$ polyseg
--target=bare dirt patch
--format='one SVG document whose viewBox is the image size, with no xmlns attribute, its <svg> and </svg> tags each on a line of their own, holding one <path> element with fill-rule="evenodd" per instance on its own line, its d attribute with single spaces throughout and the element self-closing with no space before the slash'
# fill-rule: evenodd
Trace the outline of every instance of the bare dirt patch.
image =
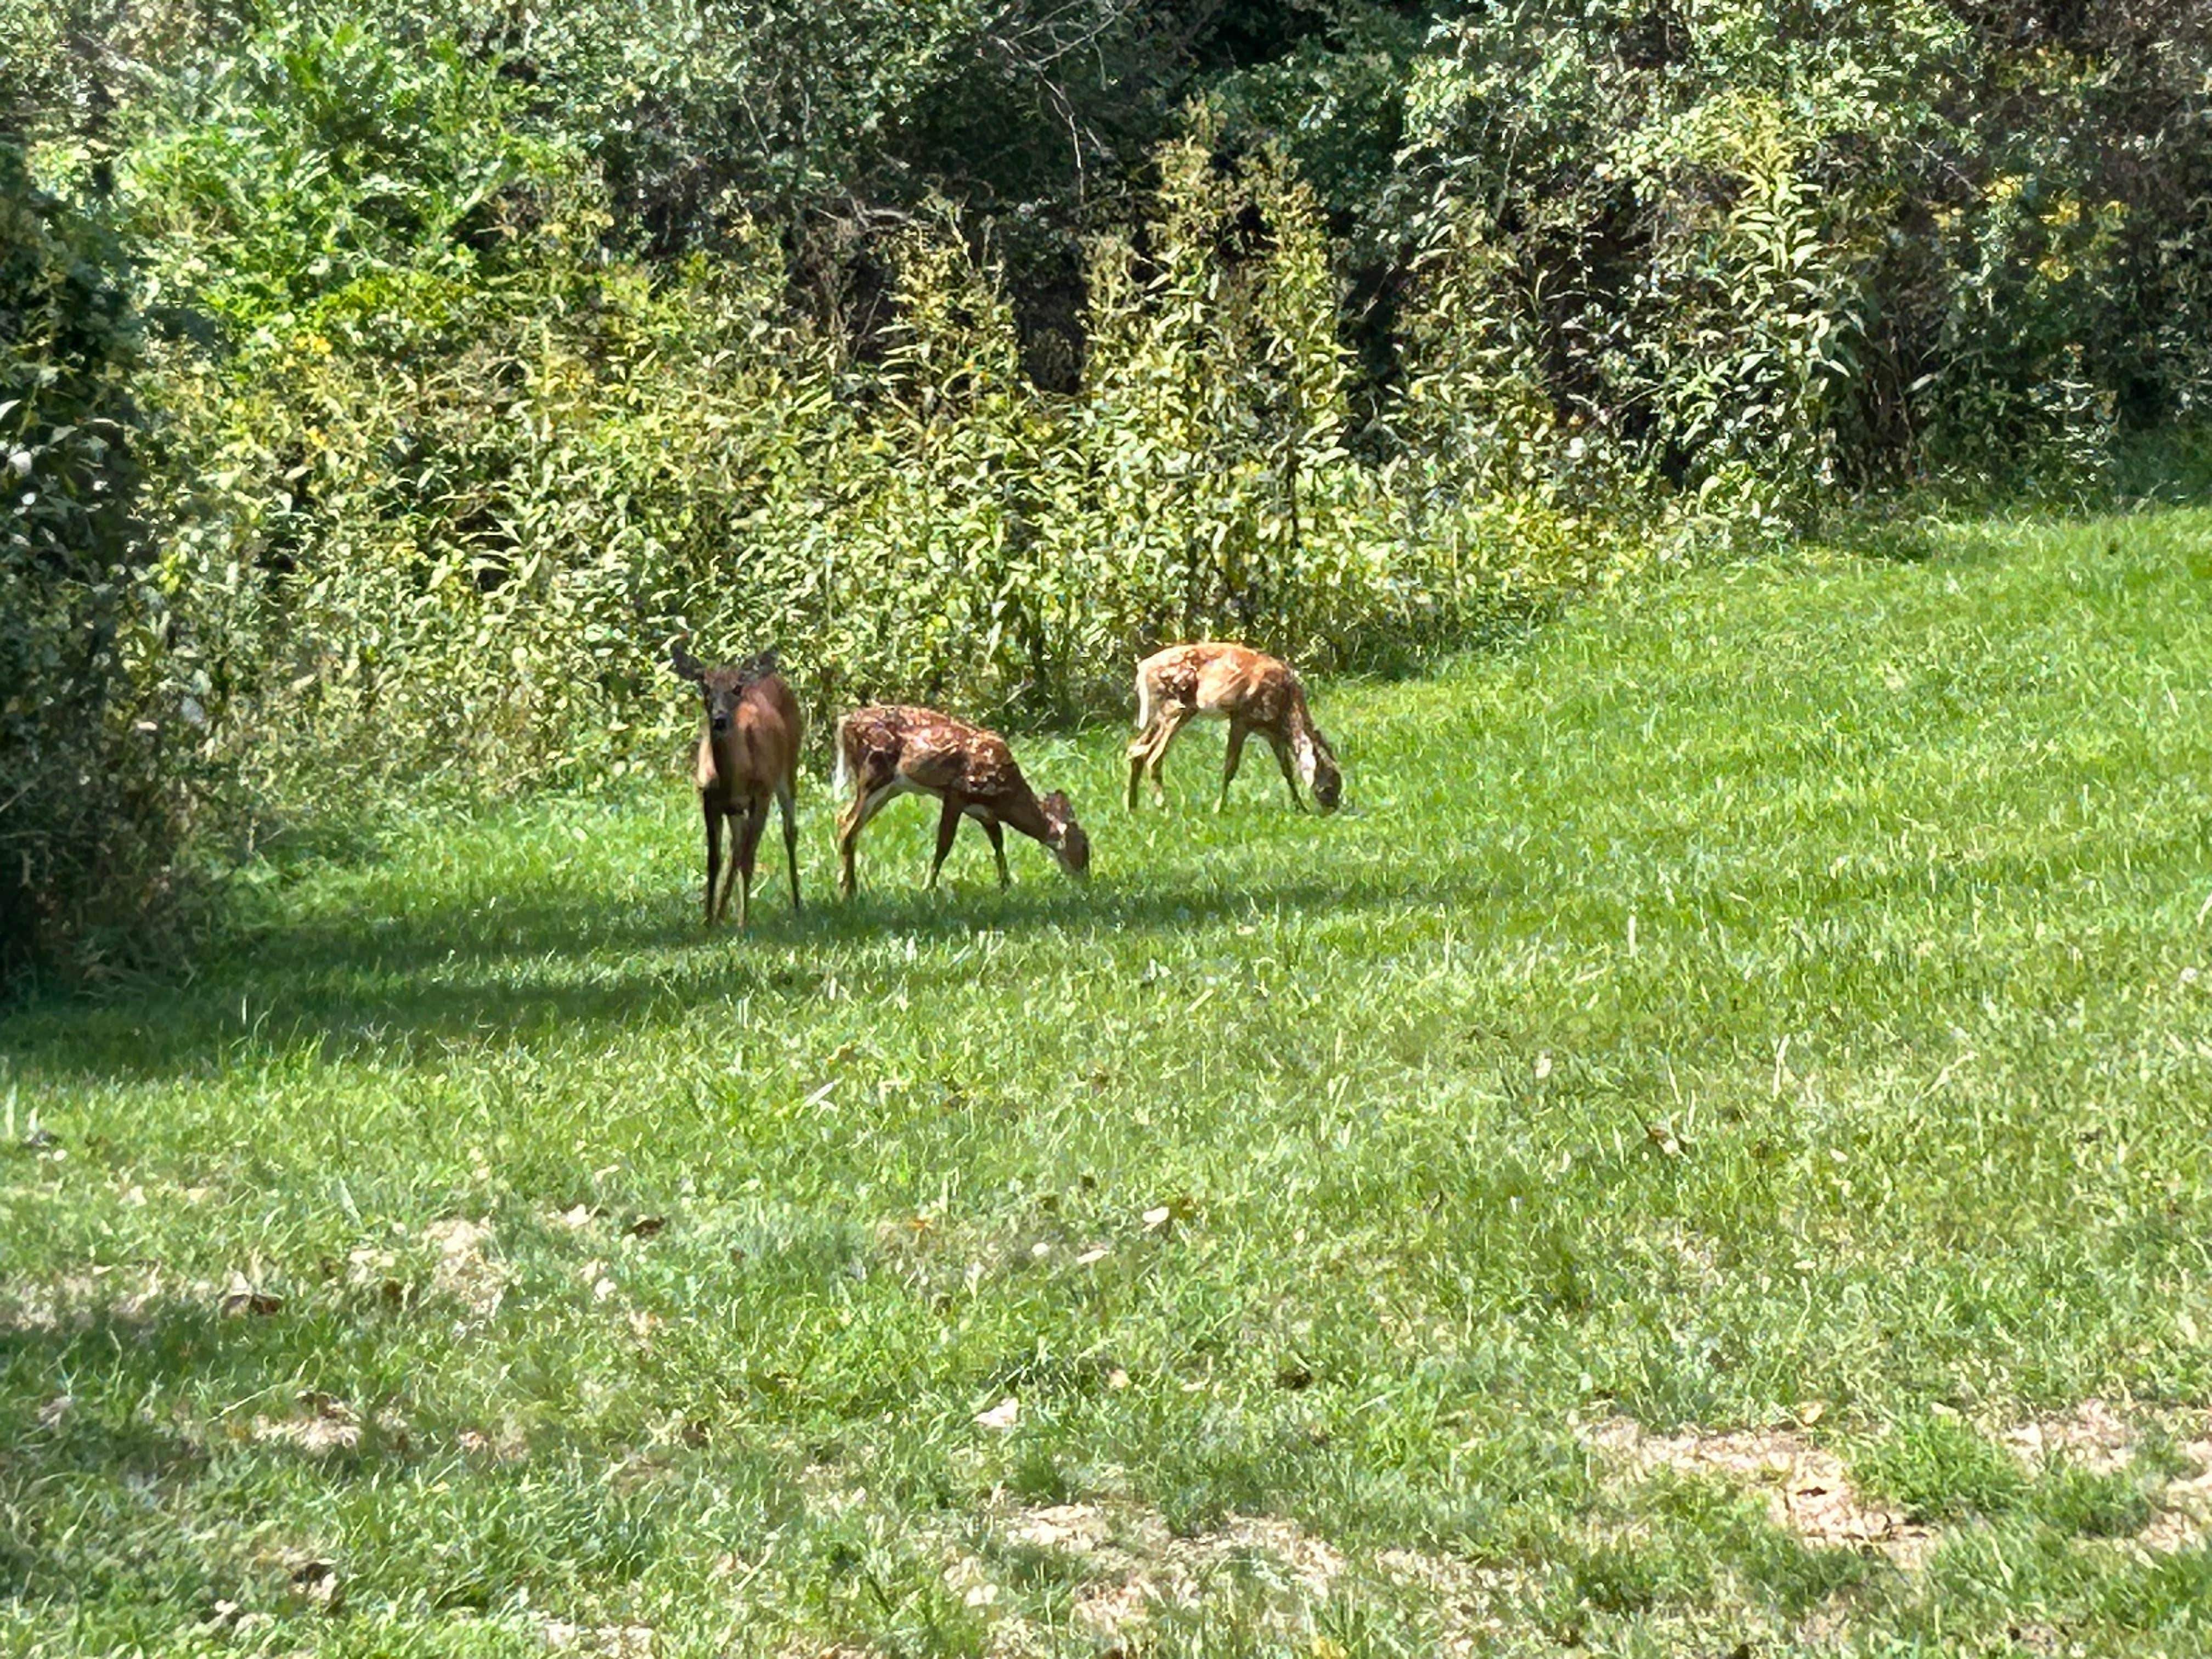
<svg viewBox="0 0 2212 1659">
<path fill-rule="evenodd" d="M 422 1237 L 440 1253 L 431 1272 L 432 1290 L 459 1303 L 477 1317 L 488 1317 L 498 1309 L 510 1279 L 506 1266 L 489 1253 L 495 1237 L 489 1224 L 458 1217 L 436 1222 L 423 1229 Z"/>
<path fill-rule="evenodd" d="M 2135 1535 L 2134 1543 L 2154 1552 L 2169 1553 L 2193 1547 L 2212 1534 L 2212 1440 L 2202 1413 L 2139 1407 L 2121 1410 L 2094 1397 L 2069 1413 L 2038 1419 L 2006 1431 L 2002 1437 L 2032 1473 L 2062 1462 L 2098 1474 L 2118 1474 L 2130 1469 L 2141 1453 L 2146 1431 L 2169 1438 L 2192 1473 L 2152 1483 L 2147 1487 L 2158 1509 L 2148 1523 Z"/>
<path fill-rule="evenodd" d="M 98 1321 L 125 1326 L 143 1322 L 164 1298 L 203 1301 L 213 1296 L 216 1287 L 202 1281 L 166 1281 L 158 1266 L 139 1263 L 122 1265 L 102 1264 L 66 1273 L 50 1281 L 20 1282 L 0 1290 L 0 1328 L 43 1334 L 86 1331 Z"/>
<path fill-rule="evenodd" d="M 1155 1605 L 1188 1606 L 1200 1599 L 1209 1582 L 1227 1571 L 1244 1572 L 1282 1597 L 1286 1619 L 1325 1598 L 1346 1563 L 1333 1545 L 1280 1518 L 1229 1516 L 1218 1528 L 1192 1537 L 1176 1537 L 1158 1514 L 1133 1507 L 1068 1504 L 1018 1510 L 1001 1523 L 1000 1532 L 1011 1543 L 1083 1557 L 1091 1571 L 1073 1603 L 1078 1618 L 1097 1634 L 1113 1637 L 1139 1626 Z"/>
<path fill-rule="evenodd" d="M 540 1627 L 547 1647 L 552 1652 L 592 1656 L 596 1659 L 651 1659 L 654 1648 L 655 1632 L 652 1627 L 641 1625 L 586 1626 L 555 1619 L 545 1620 Z"/>
<path fill-rule="evenodd" d="M 1715 1476 L 1762 1492 L 1773 1522 L 1814 1546 L 1875 1549 L 1904 1566 L 1918 1565 L 1936 1541 L 1933 1529 L 1908 1519 L 1903 1512 L 1863 1498 L 1851 1486 L 1841 1462 L 1832 1452 L 1811 1444 L 1794 1430 L 1777 1428 L 1651 1437 L 1631 1419 L 1615 1417 L 1585 1431 L 1589 1443 L 1639 1477 L 1662 1468 L 1687 1474 Z"/>
<path fill-rule="evenodd" d="M 1419 1588 L 1433 1599 L 1439 1621 L 1437 1651 L 1454 1658 L 1490 1651 L 1510 1634 L 1515 1615 L 1532 1603 L 1539 1594 L 1530 1572 L 1523 1567 L 1485 1566 L 1449 1556 L 1403 1547 L 1381 1550 L 1372 1561 L 1375 1573 L 1391 1586 Z"/>
<path fill-rule="evenodd" d="M 2031 1471 L 2060 1460 L 2099 1474 L 2117 1473 L 2133 1460 L 2138 1437 L 2135 1428 L 2102 1401 L 2092 1398 L 2069 1413 L 2037 1419 L 2007 1431 L 2003 1438 Z"/>
<path fill-rule="evenodd" d="M 1900 1511 L 1861 1498 L 1851 1488 L 1839 1460 L 1788 1428 L 1652 1436 L 1630 1419 L 1617 1417 L 1584 1431 L 1585 1442 L 1637 1477 L 1663 1467 L 1685 1474 L 1713 1475 L 1763 1492 L 1774 1522 L 1813 1544 L 1875 1549 L 1904 1567 L 1919 1565 L 1938 1539 L 1935 1529 L 1911 1521 Z M 2174 1436 L 2179 1455 L 2195 1472 L 2152 1486 L 2157 1513 L 2132 1541 L 2161 1553 L 2193 1547 L 2212 1535 L 2212 1440 L 2200 1416 L 2125 1411 L 2094 1397 L 2068 1412 L 2039 1418 L 2002 1431 L 2002 1438 L 2032 1474 L 2061 1463 L 2100 1474 L 2121 1474 L 2135 1465 L 2147 1429 Z"/>
<path fill-rule="evenodd" d="M 2212 1534 L 2212 1435 L 2187 1442 L 2179 1448 L 2181 1455 L 2193 1464 L 2197 1473 L 2172 1480 L 2158 1496 L 2160 1510 L 2137 1537 L 2137 1541 L 2148 1549 L 2161 1553 L 2173 1553 L 2196 1547 Z"/>
</svg>

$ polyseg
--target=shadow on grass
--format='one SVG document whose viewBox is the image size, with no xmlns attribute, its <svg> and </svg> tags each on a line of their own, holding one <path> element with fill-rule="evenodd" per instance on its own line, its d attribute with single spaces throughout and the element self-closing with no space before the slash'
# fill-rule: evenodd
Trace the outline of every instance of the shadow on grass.
<svg viewBox="0 0 2212 1659">
<path fill-rule="evenodd" d="M 2103 473 L 2075 478 L 2055 490 L 2034 489 L 2028 479 L 1995 477 L 1868 496 L 1839 507 L 1826 518 L 1820 542 L 1884 562 L 1915 564 L 1937 558 L 1971 557 L 2003 545 L 2005 526 L 2032 522 L 2051 529 L 2077 528 L 2110 520 L 2134 520 L 2212 503 L 2212 424 L 2161 428 L 2127 437 L 2119 443 Z"/>
<path fill-rule="evenodd" d="M 1518 934 L 1570 920 L 1586 894 L 1550 862 L 1472 858 L 1383 869 L 1349 866 L 1335 879 L 1302 871 L 1248 884 L 1240 872 L 1170 884 L 1103 878 L 1081 888 L 1044 873 L 1004 892 L 971 887 L 932 894 L 887 881 L 848 901 L 817 898 L 794 917 L 781 894 L 757 902 L 751 933 L 704 933 L 695 909 L 672 893 L 641 901 L 590 891 L 534 893 L 523 902 L 447 903 L 400 915 L 322 915 L 247 937 L 194 982 L 98 1002 L 54 1001 L 9 1017 L 8 1073 L 62 1085 L 158 1082 L 305 1052 L 327 1061 L 435 1062 L 458 1048 L 565 1044 L 649 1027 L 678 1028 L 701 1011 L 750 1003 L 754 1018 L 773 1021 L 844 999 L 864 1003 L 902 993 L 952 1000 L 995 971 L 981 953 L 957 946 L 988 936 L 1016 948 L 1032 973 L 1041 947 L 1079 963 L 1140 957 L 1147 937 L 1218 933 L 1279 915 L 1422 924 L 1428 918 Z M 1824 878 L 1789 865 L 1737 867 L 1650 901 L 1698 933 L 1707 918 L 1756 930 L 1778 917 L 1824 941 L 1810 957 L 1825 983 L 1894 973 L 1884 941 L 1899 901 L 1928 902 L 1929 876 L 1910 864 L 1880 861 Z M 1946 878 L 1942 886 L 2001 893 L 2038 891 L 2063 872 L 2165 862 L 2203 851 L 2200 825 L 2161 838 L 2100 842 L 2090 858 L 2066 846 L 2022 845 Z M 1654 868 L 1680 862 L 1680 848 L 1643 848 L 1637 867 L 1593 890 L 1599 905 L 1633 904 Z"/>
<path fill-rule="evenodd" d="M 315 1046 L 326 1060 L 367 1053 L 385 1060 L 433 1055 L 459 1043 L 550 1041 L 588 1030 L 679 1019 L 689 1008 L 744 1000 L 795 1007 L 832 997 L 957 989 L 987 973 L 969 953 L 933 950 L 910 960 L 882 947 L 905 939 L 933 946 L 987 935 L 1059 935 L 1076 951 L 1099 934 L 1170 933 L 1293 911 L 1376 913 L 1445 903 L 1480 904 L 1499 897 L 1440 872 L 1387 882 L 1295 878 L 1263 885 L 1127 886 L 1109 878 L 1080 887 L 1048 877 L 1000 893 L 864 886 L 852 901 L 813 899 L 794 917 L 783 894 L 757 895 L 751 932 L 705 931 L 690 906 L 665 901 L 642 905 L 586 893 L 488 907 L 443 906 L 403 916 L 342 917 L 288 924 L 246 937 L 193 983 L 95 1003 L 56 1001 L 13 1015 L 10 1038 L 20 1064 L 58 1078 L 141 1082 L 214 1072 L 240 1056 Z"/>
<path fill-rule="evenodd" d="M 56 1313 L 0 1317 L 0 1599 L 99 1630 L 102 1650 L 167 1649 L 182 1624 L 223 1634 L 222 1602 L 263 1615 L 325 1618 L 341 1610 L 343 1589 L 438 1608 L 472 1608 L 562 1596 L 580 1577 L 627 1583 L 656 1550 L 665 1500 L 651 1475 L 613 1486 L 605 1473 L 618 1451 L 590 1430 L 534 1423 L 527 1443 L 492 1444 L 423 1381 L 423 1332 L 443 1320 L 318 1297 L 268 1312 L 228 1312 L 210 1291 L 122 1296 L 109 1280 Z M 794 1507 L 782 1457 L 734 1437 L 714 1453 L 717 1478 L 738 1481 L 769 1514 Z M 310 1571 L 316 1542 L 338 1557 Z M 522 1333 L 512 1324 L 495 1338 L 514 1346 Z M 684 1480 L 672 1462 L 652 1473 Z"/>
<path fill-rule="evenodd" d="M 239 1587 L 186 1540 L 172 1507 L 177 1494 L 208 1477 L 217 1459 L 238 1454 L 309 1462 L 331 1478 L 367 1477 L 416 1455 L 406 1439 L 383 1428 L 374 1381 L 348 1376 L 343 1334 L 327 1316 L 225 1316 L 211 1298 L 160 1295 L 92 1301 L 43 1317 L 0 1312 L 0 1497 L 11 1524 L 0 1531 L 0 1597 L 85 1603 L 114 1594 L 142 1600 L 150 1588 L 173 1609 L 203 1618 L 217 1597 L 237 1595 Z M 345 1437 L 311 1452 L 301 1448 L 293 1425 L 313 1420 L 319 1402 L 343 1396 L 362 1403 Z M 191 1398 L 254 1401 L 253 1411 L 201 1420 L 183 1407 L 157 1411 L 148 1403 Z M 149 1576 L 127 1540 L 176 1543 L 162 1571 Z"/>
</svg>

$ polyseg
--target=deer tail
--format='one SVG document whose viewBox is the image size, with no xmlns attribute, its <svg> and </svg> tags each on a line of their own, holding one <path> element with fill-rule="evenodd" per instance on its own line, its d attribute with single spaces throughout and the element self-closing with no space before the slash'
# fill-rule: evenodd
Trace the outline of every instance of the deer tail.
<svg viewBox="0 0 2212 1659">
<path fill-rule="evenodd" d="M 833 788 L 841 793 L 849 789 L 852 781 L 852 768 L 847 728 L 850 715 L 840 718 L 836 729 L 834 743 L 835 755 Z"/>
</svg>

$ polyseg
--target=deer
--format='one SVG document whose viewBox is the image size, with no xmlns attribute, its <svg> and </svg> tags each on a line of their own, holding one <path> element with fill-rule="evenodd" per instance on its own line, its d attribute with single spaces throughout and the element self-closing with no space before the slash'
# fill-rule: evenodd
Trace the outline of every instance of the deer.
<svg viewBox="0 0 2212 1659">
<path fill-rule="evenodd" d="M 801 908 L 796 851 L 795 787 L 802 727 L 800 711 L 771 651 L 761 652 L 740 663 L 709 669 L 678 644 L 672 647 L 672 671 L 700 687 L 708 727 L 698 743 L 693 772 L 706 834 L 705 927 L 712 930 L 726 909 L 732 886 L 738 891 L 738 929 L 747 929 L 756 856 L 772 797 L 781 810 L 793 914 Z M 732 868 L 717 896 L 725 819 L 733 831 Z"/>
<path fill-rule="evenodd" d="M 1208 641 L 1169 647 L 1137 665 L 1138 732 L 1128 746 L 1127 811 L 1136 811 L 1140 781 L 1149 770 L 1153 802 L 1163 808 L 1167 804 L 1161 773 L 1167 751 L 1183 726 L 1196 716 L 1225 720 L 1229 726 L 1224 771 L 1214 812 L 1224 811 L 1247 737 L 1256 732 L 1266 738 L 1279 763 L 1294 808 L 1304 810 L 1298 786 L 1302 777 L 1322 815 L 1334 811 L 1340 801 L 1342 776 L 1334 752 L 1311 718 L 1302 683 L 1286 663 L 1256 650 L 1235 643 Z"/>
<path fill-rule="evenodd" d="M 835 787 L 852 792 L 836 822 L 840 891 L 849 897 L 855 889 L 855 847 L 861 830 L 884 805 L 902 793 L 924 793 L 941 801 L 937 845 L 924 890 L 934 890 L 963 816 L 979 821 L 992 846 L 1001 890 L 1010 885 L 1002 825 L 1043 844 L 1066 874 L 1079 880 L 1087 875 L 1090 846 L 1065 794 L 1057 791 L 1036 798 L 1000 736 L 931 708 L 878 704 L 848 713 L 837 722 Z"/>
</svg>

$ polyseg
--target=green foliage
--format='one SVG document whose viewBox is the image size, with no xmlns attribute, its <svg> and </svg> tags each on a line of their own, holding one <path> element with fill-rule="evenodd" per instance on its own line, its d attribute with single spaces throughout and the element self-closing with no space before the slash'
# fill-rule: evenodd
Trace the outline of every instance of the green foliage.
<svg viewBox="0 0 2212 1659">
<path fill-rule="evenodd" d="M 2212 128 L 2201 119 L 2212 17 L 1997 4 L 1527 0 L 1511 6 L 874 3 L 821 10 L 726 0 L 522 9 L 484 0 L 228 0 L 216 6 L 0 0 L 0 117 L 41 178 L 120 239 L 96 254 L 155 327 L 106 362 L 100 394 L 146 411 L 143 580 L 98 585 L 117 618 L 115 726 L 171 733 L 185 697 L 204 724 L 160 743 L 248 815 L 404 776 L 473 793 L 605 777 L 659 761 L 689 721 L 659 662 L 679 632 L 708 652 L 782 644 L 817 720 L 859 696 L 916 696 L 1029 723 L 1122 709 L 1129 660 L 1171 636 L 1234 633 L 1318 668 L 1389 665 L 1511 628 L 1575 588 L 1723 542 L 1803 532 L 1842 494 L 1906 480 L 1979 490 L 2187 492 L 2124 461 L 2144 428 L 2200 415 L 2212 382 Z M 104 338 L 117 281 L 42 289 Z M 121 486 L 68 533 L 87 547 L 124 538 Z M 33 652 L 34 703 L 80 704 L 62 658 Z M 112 442 L 57 412 L 52 446 Z"/>
<path fill-rule="evenodd" d="M 1231 141 L 1280 146 L 1337 225 L 1352 227 L 1362 254 L 1380 251 L 1364 244 L 1394 240 L 1400 229 L 1375 210 L 1391 193 L 1399 149 L 1404 139 L 1402 113 L 1410 67 L 1419 58 L 1427 21 L 1412 9 L 1341 4 L 1311 10 L 1327 27 L 1299 39 L 1281 54 L 1225 74 L 1209 91 Z"/>
<path fill-rule="evenodd" d="M 30 964 L 56 962 L 70 936 L 92 926 L 150 926 L 161 914 L 184 814 L 177 793 L 200 705 L 156 701 L 144 574 L 149 551 L 137 516 L 138 416 L 129 386 L 140 343 L 120 249 L 100 221 L 34 187 L 18 148 L 0 140 L 0 983 Z M 111 957 L 128 954 L 128 935 L 110 932 L 100 942 Z"/>
<path fill-rule="evenodd" d="M 1491 351 L 1506 317 L 1522 336 L 1505 384 L 1536 386 L 1568 420 L 1565 459 L 1611 484 L 1623 471 L 1681 487 L 1741 522 L 1802 520 L 1832 487 L 1929 472 L 1954 481 L 2026 483 L 2057 494 L 2093 484 L 2110 466 L 2122 422 L 2198 406 L 2209 382 L 2197 347 L 2212 320 L 2203 247 L 2174 191 L 2212 175 L 2212 143 L 2197 115 L 2212 26 L 2195 16 L 2155 40 L 2123 10 L 2052 24 L 2002 6 L 1969 15 L 1932 0 L 1824 9 L 1771 0 L 1693 9 L 1533 2 L 1439 25 L 1408 81 L 1407 167 L 1433 195 L 1431 246 L 1466 246 L 1453 284 L 1481 272 L 1488 292 L 1465 311 Z M 2160 157 L 2156 167 L 2122 161 L 2129 150 Z"/>
<path fill-rule="evenodd" d="M 514 131 L 514 95 L 489 66 L 466 59 L 451 40 L 392 40 L 359 19 L 281 21 L 256 32 L 207 66 L 177 76 L 163 101 L 141 114 L 149 131 L 128 153 L 119 181 L 126 212 L 152 271 L 149 301 L 201 307 L 237 331 L 283 331 L 372 316 L 392 305 L 389 281 L 398 272 L 417 285 L 459 289 L 499 276 L 497 253 L 507 247 L 495 198 L 525 180 L 541 186 L 560 173 L 559 153 Z"/>
<path fill-rule="evenodd" d="M 1107 54 L 1134 68 L 1145 57 L 1135 8 L 1123 0 L 981 7 L 959 0 L 852 0 L 831 9 L 744 0 L 583 0 L 522 12 L 497 0 L 430 6 L 419 0 L 351 0 L 375 36 L 423 43 L 453 40 L 474 60 L 497 65 L 532 131 L 589 155 L 617 214 L 665 254 L 712 245 L 750 217 L 788 216 L 854 198 L 915 202 L 927 192 L 915 181 L 957 168 L 965 182 L 994 179 L 1032 196 L 1050 187 L 1039 172 L 1082 168 L 1093 140 L 1069 126 L 1074 104 L 1115 104 L 1094 76 Z M 1094 76 L 1088 90 L 1076 57 L 1088 46 Z"/>
<path fill-rule="evenodd" d="M 163 567 L 236 694 L 225 753 L 281 799 L 311 799 L 334 778 L 443 777 L 465 788 L 508 789 L 623 772 L 674 743 L 693 715 L 660 667 L 669 638 L 688 633 L 711 653 L 781 642 L 819 735 L 837 708 L 866 696 L 907 696 L 1034 720 L 1124 707 L 1130 663 L 1171 637 L 1234 631 L 1322 667 L 1423 649 L 1565 591 L 1610 555 L 1545 509 L 1477 499 L 1423 505 L 1349 453 L 1348 365 L 1336 338 L 1334 282 L 1317 204 L 1279 156 L 1264 150 L 1218 169 L 1204 132 L 1163 153 L 1160 226 L 1145 250 L 1103 237 L 1091 249 L 1085 371 L 1074 395 L 1044 398 L 1025 380 L 1009 296 L 942 203 L 913 216 L 890 249 L 891 319 L 872 358 L 787 308 L 781 255 L 766 232 L 727 227 L 721 257 L 654 269 L 605 257 L 589 238 L 606 211 L 580 183 L 541 179 L 516 214 L 487 222 L 508 276 L 466 283 L 448 270 L 450 240 L 276 312 L 221 362 L 167 347 L 158 382 L 175 450 L 202 468 Z M 155 217 L 165 216 L 153 170 L 133 177 Z"/>
</svg>

